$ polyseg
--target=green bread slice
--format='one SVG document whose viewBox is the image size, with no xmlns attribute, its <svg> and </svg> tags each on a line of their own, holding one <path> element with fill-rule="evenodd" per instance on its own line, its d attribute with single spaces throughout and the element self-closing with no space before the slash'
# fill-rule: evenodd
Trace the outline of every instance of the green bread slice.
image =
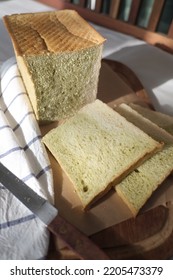
<svg viewBox="0 0 173 280">
<path fill-rule="evenodd" d="M 168 115 L 164 113 L 158 112 L 145 107 L 139 106 L 141 105 L 131 103 L 130 106 L 133 109 L 139 113 L 144 117 L 150 120 L 155 123 L 160 127 L 164 129 L 169 133 L 173 135 L 173 116 Z"/>
<path fill-rule="evenodd" d="M 154 140 L 145 133 L 136 127 L 115 111 L 99 100 L 96 101 L 82 108 L 78 113 L 56 128 L 47 133 L 43 138 L 43 142 L 54 156 L 71 180 L 78 195 L 82 203 L 84 209 L 86 209 L 95 201 L 102 196 L 112 187 L 114 183 L 117 183 L 144 160 L 149 157 L 163 146 L 158 142 Z"/>
<path fill-rule="evenodd" d="M 165 145 L 162 151 L 159 152 L 145 162 L 122 181 L 118 185 L 114 186 L 118 194 L 127 205 L 132 212 L 135 217 L 139 211 L 151 196 L 153 193 L 170 174 L 173 169 L 173 145 Z"/>
<path fill-rule="evenodd" d="M 158 141 L 164 141 L 165 144 L 162 150 L 157 153 L 150 158 L 142 164 L 125 178 L 125 179 L 115 186 L 115 188 L 118 194 L 127 205 L 132 212 L 135 217 L 149 198 L 150 198 L 152 194 L 171 173 L 173 170 L 173 136 L 163 129 L 158 126 L 154 123 L 147 119 L 127 105 L 124 103 L 114 109 L 130 121 L 137 126 L 142 129 L 152 137 Z"/>
</svg>

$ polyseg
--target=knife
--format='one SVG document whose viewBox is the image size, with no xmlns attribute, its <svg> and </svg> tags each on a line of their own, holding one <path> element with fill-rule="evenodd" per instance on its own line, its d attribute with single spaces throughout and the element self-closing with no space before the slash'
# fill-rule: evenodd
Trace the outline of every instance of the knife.
<svg viewBox="0 0 173 280">
<path fill-rule="evenodd" d="M 93 242 L 84 234 L 58 214 L 58 210 L 51 204 L 46 200 L 40 196 L 15 175 L 0 162 L 0 182 L 19 200 L 33 213 L 44 223 L 48 230 L 65 242 L 67 246 L 77 254 L 80 259 L 93 260 L 107 260 L 109 259 L 107 255 Z"/>
</svg>

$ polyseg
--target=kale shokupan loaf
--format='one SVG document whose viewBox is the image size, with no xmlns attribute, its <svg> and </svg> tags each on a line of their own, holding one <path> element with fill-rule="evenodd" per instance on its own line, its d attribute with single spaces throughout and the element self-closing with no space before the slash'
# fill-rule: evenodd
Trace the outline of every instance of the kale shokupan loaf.
<svg viewBox="0 0 173 280">
<path fill-rule="evenodd" d="M 154 140 L 146 134 L 108 106 L 99 100 L 96 101 L 83 107 L 72 117 L 65 122 L 49 132 L 43 137 L 43 141 L 50 151 L 52 153 L 71 180 L 77 193 L 80 198 L 85 210 L 95 201 L 102 196 L 111 188 L 113 184 L 121 181 L 128 173 L 158 150 L 162 149 L 162 144 Z"/>
<path fill-rule="evenodd" d="M 16 14 L 4 16 L 4 22 L 11 37 L 19 69 L 31 101 L 37 119 L 41 122 L 60 120 L 74 114 L 80 108 L 96 99 L 98 80 L 102 54 L 102 49 L 105 39 L 80 16 L 76 11 L 70 10 L 55 11 L 40 13 Z"/>
</svg>

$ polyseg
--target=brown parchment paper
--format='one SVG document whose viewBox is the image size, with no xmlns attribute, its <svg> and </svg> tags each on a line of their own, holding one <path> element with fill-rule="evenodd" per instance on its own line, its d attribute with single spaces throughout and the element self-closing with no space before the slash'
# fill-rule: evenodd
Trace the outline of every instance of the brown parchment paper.
<svg viewBox="0 0 173 280">
<path fill-rule="evenodd" d="M 61 169 L 58 163 L 48 151 L 54 176 L 55 200 L 55 205 L 58 209 L 61 216 L 65 218 L 88 236 L 133 217 L 130 211 L 116 193 L 114 189 L 102 198 L 89 210 L 87 212 L 83 211 L 82 206 L 78 197 L 74 190 L 73 185 Z M 134 102 L 141 103 L 141 100 L 125 82 L 120 77 L 117 73 L 113 72 L 111 68 L 106 64 L 102 63 L 98 89 L 98 98 L 112 106 L 115 104 L 123 102 Z M 173 176 L 170 176 L 155 192 L 145 205 L 139 214 L 152 208 L 162 205 L 166 206 L 167 202 L 173 199 Z M 57 123 L 51 123 L 53 124 L 41 126 L 41 130 L 43 135 L 49 131 L 49 130 L 58 125 Z"/>
</svg>

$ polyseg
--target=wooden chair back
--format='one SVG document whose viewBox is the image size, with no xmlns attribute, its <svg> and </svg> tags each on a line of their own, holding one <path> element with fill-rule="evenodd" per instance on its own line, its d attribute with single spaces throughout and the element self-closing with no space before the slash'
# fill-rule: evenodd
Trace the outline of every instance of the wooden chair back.
<svg viewBox="0 0 173 280">
<path fill-rule="evenodd" d="M 173 5 L 172 10 L 169 6 L 171 2 L 170 0 L 126 0 L 128 4 L 126 15 L 125 14 L 125 8 L 124 6 L 125 0 L 38 0 L 38 1 L 59 9 L 74 9 L 78 11 L 80 15 L 84 17 L 85 19 L 97 24 L 135 37 L 144 40 L 150 44 L 155 45 L 173 53 Z M 163 26 L 164 24 L 165 16 L 167 21 L 165 30 L 160 30 L 161 22 Z M 167 17 L 166 12 L 169 12 Z M 146 6 L 148 1 L 148 7 Z"/>
</svg>

